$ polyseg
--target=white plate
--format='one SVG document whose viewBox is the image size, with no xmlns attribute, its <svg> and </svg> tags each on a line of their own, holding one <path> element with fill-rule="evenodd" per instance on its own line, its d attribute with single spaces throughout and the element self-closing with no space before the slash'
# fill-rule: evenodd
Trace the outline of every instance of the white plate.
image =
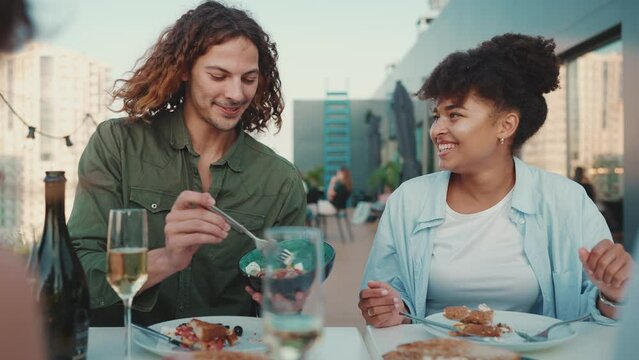
<svg viewBox="0 0 639 360">
<path fill-rule="evenodd" d="M 235 316 L 205 316 L 201 317 L 193 317 L 200 320 L 213 323 L 221 323 L 232 328 L 238 325 L 243 328 L 243 333 L 238 342 L 232 347 L 225 344 L 224 350 L 228 351 L 251 352 L 266 352 L 266 345 L 262 343 L 263 335 L 263 320 L 259 318 Z M 147 350 L 162 356 L 179 353 L 189 352 L 189 350 L 182 349 L 165 341 L 146 334 L 138 330 L 134 329 L 133 338 L 136 344 Z M 164 322 L 156 324 L 150 326 L 151 329 L 162 332 L 162 328 L 170 328 L 174 330 L 177 326 L 183 323 L 188 323 L 192 318 L 183 318 Z"/>
<path fill-rule="evenodd" d="M 569 325 L 561 326 L 551 330 L 547 341 L 535 342 L 527 342 L 514 333 L 515 330 L 521 331 L 531 334 L 535 334 L 551 325 L 560 321 L 557 319 L 534 314 L 508 311 L 495 311 L 493 322 L 494 324 L 503 323 L 511 327 L 513 332 L 505 334 L 498 338 L 488 338 L 484 341 L 480 340 L 475 340 L 477 342 L 504 348 L 516 351 L 532 351 L 552 347 L 574 338 L 577 334 L 575 330 Z M 426 319 L 450 325 L 457 323 L 457 321 L 450 320 L 444 317 L 442 313 L 437 313 L 426 317 Z M 425 329 L 432 334 L 441 337 L 450 337 L 446 330 L 425 325 Z M 465 339 L 462 337 L 454 337 L 460 339 Z"/>
</svg>

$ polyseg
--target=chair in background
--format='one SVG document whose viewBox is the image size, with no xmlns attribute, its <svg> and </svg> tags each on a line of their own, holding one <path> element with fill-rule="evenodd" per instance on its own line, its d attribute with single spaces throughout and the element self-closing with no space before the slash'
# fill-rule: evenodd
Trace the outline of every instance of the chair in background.
<svg viewBox="0 0 639 360">
<path fill-rule="evenodd" d="M 338 191 L 334 199 L 330 202 L 326 200 L 318 200 L 318 206 L 317 219 L 324 234 L 326 234 L 326 219 L 332 217 L 336 219 L 336 223 L 339 231 L 341 240 L 345 242 L 344 230 L 343 228 L 345 225 L 349 240 L 354 242 L 354 237 L 350 225 L 346 208 L 347 208 L 347 204 L 350 193 L 349 191 Z"/>
<path fill-rule="evenodd" d="M 320 226 L 318 214 L 318 203 L 324 194 L 324 193 L 320 188 L 313 186 L 308 189 L 306 196 L 307 204 L 307 210 L 306 225 L 309 226 L 314 226 L 319 228 Z"/>
</svg>

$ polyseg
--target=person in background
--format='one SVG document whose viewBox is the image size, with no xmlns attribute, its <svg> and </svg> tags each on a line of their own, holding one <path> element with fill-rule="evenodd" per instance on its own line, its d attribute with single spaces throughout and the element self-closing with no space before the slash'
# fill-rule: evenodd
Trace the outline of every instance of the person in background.
<svg viewBox="0 0 639 360">
<path fill-rule="evenodd" d="M 591 183 L 589 179 L 585 176 L 584 167 L 576 167 L 574 176 L 573 180 L 583 186 L 586 193 L 590 199 L 594 202 L 596 202 L 596 195 L 594 187 Z"/>
<path fill-rule="evenodd" d="M 558 88 L 559 65 L 553 40 L 517 34 L 505 34 L 494 37 L 474 49 L 449 55 L 437 66 L 418 92 L 420 99 L 433 99 L 433 121 L 430 131 L 442 171 L 412 179 L 404 183 L 390 196 L 379 224 L 361 285 L 359 307 L 365 320 L 378 328 L 409 322 L 399 314 L 406 311 L 420 318 L 440 312 L 447 306 L 464 305 L 471 307 L 484 303 L 495 309 L 534 313 L 565 320 L 589 313 L 599 322 L 612 322 L 627 287 L 633 260 L 620 244 L 614 244 L 604 218 L 582 187 L 566 178 L 528 165 L 512 155 L 545 123 L 547 107 L 543 94 Z"/>
<path fill-rule="evenodd" d="M 351 174 L 350 170 L 346 167 L 341 167 L 331 179 L 329 183 L 327 196 L 329 201 L 334 205 L 336 209 L 341 210 L 346 208 L 346 203 L 352 192 L 352 181 Z"/>
<path fill-rule="evenodd" d="M 41 312 L 36 303 L 28 281 L 25 264 L 13 254 L 0 248 L 0 289 L 3 289 L 0 298 L 0 348 L 2 352 L 2 358 L 11 359 L 39 360 L 45 359 L 44 330 Z M 22 0 L 8 0 L 0 3 L 0 52 L 11 51 L 29 39 L 33 33 L 33 27 L 28 12 L 27 4 Z"/>
<path fill-rule="evenodd" d="M 101 123 L 87 145 L 78 166 L 79 182 L 68 227 L 75 248 L 86 273 L 90 290 L 93 326 L 116 326 L 121 324 L 123 306 L 119 298 L 106 281 L 106 238 L 109 209 L 118 208 L 145 208 L 149 217 L 148 280 L 133 302 L 133 321 L 145 325 L 173 319 L 209 315 L 255 316 L 260 295 L 250 290 L 238 269 L 239 258 L 256 246 L 249 237 L 234 230 L 217 214 L 209 210 L 216 205 L 259 236 L 265 228 L 281 225 L 304 225 L 306 204 L 301 178 L 293 165 L 250 136 L 250 132 L 266 131 L 270 124 L 280 129 L 283 106 L 275 45 L 261 27 L 246 12 L 211 1 L 207 1 L 183 15 L 161 35 L 130 79 L 122 81 L 113 97 L 122 101 L 127 117 Z"/>
</svg>

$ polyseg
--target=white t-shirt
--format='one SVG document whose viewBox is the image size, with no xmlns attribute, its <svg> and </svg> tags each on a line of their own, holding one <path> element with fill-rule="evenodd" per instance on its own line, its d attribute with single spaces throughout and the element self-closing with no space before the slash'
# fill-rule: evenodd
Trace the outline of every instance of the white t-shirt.
<svg viewBox="0 0 639 360">
<path fill-rule="evenodd" d="M 461 214 L 456 212 L 447 205 L 445 222 L 436 229 L 430 269 L 426 309 L 427 315 L 443 311 L 446 306 L 455 306 L 464 305 L 475 308 L 483 302 L 494 309 L 529 312 L 535 303 L 540 289 L 534 273 L 524 253 L 523 246 L 523 238 L 509 218 L 512 195 L 512 189 L 500 202 L 488 209 L 472 214 Z"/>
</svg>

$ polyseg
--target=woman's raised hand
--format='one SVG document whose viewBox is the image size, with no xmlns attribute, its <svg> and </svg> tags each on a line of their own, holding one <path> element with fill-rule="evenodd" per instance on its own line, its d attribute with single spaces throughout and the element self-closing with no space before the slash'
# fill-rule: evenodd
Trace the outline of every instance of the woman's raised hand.
<svg viewBox="0 0 639 360">
<path fill-rule="evenodd" d="M 632 272 L 633 262 L 631 255 L 625 251 L 621 244 L 616 244 L 611 241 L 606 239 L 601 241 L 597 244 L 589 251 L 583 247 L 579 249 L 579 257 L 588 276 L 606 298 L 615 301 L 620 302 L 625 292 L 626 286 Z"/>
</svg>

